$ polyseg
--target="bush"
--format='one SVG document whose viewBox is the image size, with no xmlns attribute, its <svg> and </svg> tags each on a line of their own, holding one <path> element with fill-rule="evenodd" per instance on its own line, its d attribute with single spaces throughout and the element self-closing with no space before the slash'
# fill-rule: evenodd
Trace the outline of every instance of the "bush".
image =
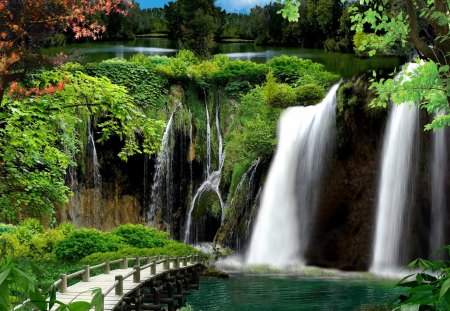
<svg viewBox="0 0 450 311">
<path fill-rule="evenodd" d="M 30 244 L 33 237 L 33 235 L 44 232 L 44 229 L 39 220 L 32 218 L 28 218 L 23 221 L 20 224 L 17 228 L 14 233 L 17 237 L 20 242 L 24 244 Z"/>
<path fill-rule="evenodd" d="M 19 257 L 28 257 L 30 252 L 30 248 L 29 244 L 22 243 L 15 234 L 11 233 L 5 233 L 7 234 L 2 234 L 0 238 L 0 241 L 5 241 L 6 243 L 9 247 L 6 248 L 6 255 L 10 256 Z"/>
<path fill-rule="evenodd" d="M 0 235 L 9 233 L 13 233 L 16 229 L 16 227 L 12 225 L 8 224 L 4 224 L 0 223 Z"/>
<path fill-rule="evenodd" d="M 75 230 L 76 230 L 74 225 L 72 223 L 68 222 L 63 222 L 55 228 L 59 231 L 65 236 L 66 236 L 73 232 Z"/>
<path fill-rule="evenodd" d="M 168 82 L 164 78 L 157 74 L 156 71 L 137 62 L 133 63 L 120 59 L 111 59 L 99 63 L 87 66 L 87 71 L 89 75 L 106 77 L 110 79 L 112 83 L 122 86 L 124 86 L 128 89 L 134 100 L 136 102 L 143 106 L 148 105 L 155 107 L 167 92 L 166 86 Z"/>
<path fill-rule="evenodd" d="M 242 96 L 247 93 L 251 90 L 252 86 L 248 81 L 231 81 L 225 86 L 225 90 L 230 98 L 238 99 Z"/>
<path fill-rule="evenodd" d="M 219 84 L 224 86 L 231 82 L 246 81 L 253 85 L 257 84 L 261 84 L 264 80 L 268 70 L 267 66 L 264 64 L 258 64 L 254 62 L 250 61 L 235 60 L 225 64 L 218 72 L 214 74 L 214 78 Z"/>
<path fill-rule="evenodd" d="M 168 244 L 169 242 L 167 233 L 159 231 L 153 228 L 148 227 L 141 225 L 128 224 L 117 227 L 113 232 L 113 234 L 122 238 L 125 243 L 132 247 L 139 248 L 147 248 L 162 247 Z"/>
<path fill-rule="evenodd" d="M 85 264 L 94 265 L 108 261 L 111 261 L 119 259 L 123 257 L 142 257 L 164 256 L 166 255 L 170 257 L 185 256 L 193 254 L 197 254 L 203 257 L 203 258 L 207 258 L 207 255 L 197 250 L 191 246 L 175 241 L 171 240 L 169 244 L 164 247 L 156 248 L 125 248 L 115 252 L 97 253 L 92 254 L 82 259 L 79 263 Z"/>
<path fill-rule="evenodd" d="M 315 84 L 307 84 L 295 88 L 294 90 L 296 95 L 297 101 L 303 105 L 308 105 L 317 103 L 323 99 L 325 97 L 326 93 L 323 87 Z"/>
<path fill-rule="evenodd" d="M 55 258 L 53 251 L 56 244 L 64 239 L 64 235 L 62 231 L 57 230 L 49 230 L 43 233 L 40 233 L 33 236 L 30 247 L 30 252 L 29 257 L 32 257 L 36 259 L 47 260 L 51 260 Z"/>
<path fill-rule="evenodd" d="M 121 237 L 108 233 L 104 233 L 94 229 L 82 228 L 74 231 L 62 240 L 57 243 L 54 248 L 54 253 L 58 259 L 70 261 L 76 261 L 96 252 L 107 252 L 116 251 L 125 245 Z"/>
<path fill-rule="evenodd" d="M 196 65 L 200 62 L 192 51 L 184 50 L 180 50 L 175 57 L 168 58 L 167 62 L 160 65 L 156 66 L 156 70 L 166 76 L 173 79 L 178 79 L 186 77 L 187 71 L 190 66 Z"/>
<path fill-rule="evenodd" d="M 272 107 L 283 108 L 295 105 L 297 100 L 296 94 L 293 88 L 289 85 L 284 83 L 282 84 L 277 83 L 275 78 L 271 71 L 267 76 L 267 82 L 264 88 L 264 94 L 268 102 Z"/>
<path fill-rule="evenodd" d="M 283 55 L 272 59 L 268 64 L 270 68 L 279 82 L 300 85 L 298 81 L 307 76 L 309 76 L 304 84 L 308 84 L 312 82 L 319 84 L 325 88 L 329 87 L 340 78 L 338 75 L 326 71 L 322 64 L 315 63 L 308 59 L 304 59 L 293 56 L 289 56 Z"/>
</svg>

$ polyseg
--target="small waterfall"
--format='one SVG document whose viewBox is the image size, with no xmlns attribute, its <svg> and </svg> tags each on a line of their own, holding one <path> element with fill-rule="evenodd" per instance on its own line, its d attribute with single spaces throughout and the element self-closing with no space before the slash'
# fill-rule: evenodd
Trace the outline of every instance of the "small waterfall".
<svg viewBox="0 0 450 311">
<path fill-rule="evenodd" d="M 154 217 L 159 209 L 164 208 L 170 222 L 171 217 L 170 213 L 171 209 L 173 196 L 172 191 L 172 145 L 170 140 L 174 121 L 174 117 L 177 109 L 182 106 L 180 102 L 175 108 L 170 117 L 163 135 L 161 150 L 156 161 L 156 166 L 151 193 L 151 202 L 148 214 L 148 226 L 155 226 Z"/>
<path fill-rule="evenodd" d="M 209 111 L 206 103 L 205 105 L 206 109 L 206 115 L 207 123 L 206 121 L 207 136 L 206 140 L 207 146 L 207 170 L 206 172 L 208 177 L 210 175 L 211 169 L 211 131 L 210 120 Z"/>
<path fill-rule="evenodd" d="M 445 245 L 446 245 L 446 235 L 447 203 L 446 192 L 447 162 L 447 149 L 446 128 L 434 132 L 433 137 L 433 147 L 432 170 L 432 177 L 431 192 L 432 196 L 431 201 L 431 223 L 430 246 L 430 254 L 433 254 L 437 250 Z M 433 255 L 434 258 L 442 258 L 445 256 L 439 255 Z"/>
<path fill-rule="evenodd" d="M 185 228 L 184 243 L 195 242 L 199 241 L 191 241 L 192 214 L 194 210 L 196 201 L 205 191 L 210 190 L 216 193 L 221 207 L 221 220 L 223 224 L 225 209 L 225 204 L 222 198 L 220 191 L 221 170 L 222 170 L 224 162 L 224 156 L 222 142 L 222 137 L 220 127 L 219 111 L 218 102 L 216 105 L 216 125 L 219 145 L 218 152 L 218 160 L 219 158 L 218 170 L 211 173 L 211 133 L 210 118 L 208 108 L 206 104 L 207 138 L 207 176 L 205 181 L 201 185 L 198 189 L 193 198 L 191 202 L 190 208 L 188 212 L 188 217 L 186 223 Z"/>
<path fill-rule="evenodd" d="M 402 242 L 402 236 L 404 232 L 407 215 L 407 201 L 411 184 L 413 156 L 416 138 L 415 132 L 419 126 L 419 114 L 413 103 L 404 103 L 400 105 L 393 105 L 389 118 L 383 146 L 381 176 L 379 183 L 376 228 L 371 271 L 378 274 L 390 274 L 399 272 L 403 254 L 406 249 L 407 242 Z M 412 72 L 417 68 L 417 64 L 409 64 L 407 71 Z"/>
<path fill-rule="evenodd" d="M 333 86 L 324 100 L 319 104 L 313 106 L 288 108 L 280 118 L 278 133 L 278 147 L 263 190 L 261 205 L 251 240 L 246 260 L 247 264 L 268 264 L 282 266 L 295 262 L 304 262 L 304 254 L 308 245 L 312 216 L 317 203 L 320 192 L 320 183 L 330 144 L 330 140 L 333 136 L 336 102 L 336 95 L 339 85 Z"/>
<path fill-rule="evenodd" d="M 100 217 L 95 217 L 95 221 L 94 223 L 95 227 L 100 227 L 102 224 L 102 220 L 101 203 L 102 199 L 101 186 L 101 178 L 98 157 L 95 143 L 94 134 L 94 126 L 90 117 L 89 116 L 88 125 L 88 141 L 92 147 L 90 149 L 92 154 L 93 184 L 93 206 L 92 204 L 93 215 L 97 215 Z"/>
</svg>

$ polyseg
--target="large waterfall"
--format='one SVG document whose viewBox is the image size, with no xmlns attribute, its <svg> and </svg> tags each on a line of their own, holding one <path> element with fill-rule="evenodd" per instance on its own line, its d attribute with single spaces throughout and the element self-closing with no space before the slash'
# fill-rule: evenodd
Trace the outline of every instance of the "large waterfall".
<svg viewBox="0 0 450 311">
<path fill-rule="evenodd" d="M 273 161 L 264 187 L 260 209 L 252 236 L 246 260 L 247 264 L 267 264 L 282 266 L 296 262 L 304 263 L 304 255 L 308 245 L 312 218 L 320 193 L 320 183 L 330 144 L 330 140 L 333 136 L 336 102 L 336 95 L 339 85 L 334 85 L 322 103 L 313 106 L 288 108 L 283 114 L 279 122 L 278 145 L 275 157 Z"/>
<path fill-rule="evenodd" d="M 406 242 L 402 243 L 402 237 L 408 217 L 407 202 L 412 181 L 412 170 L 414 149 L 416 140 L 416 132 L 419 126 L 418 109 L 414 107 L 414 103 L 403 103 L 399 106 L 394 104 L 390 113 L 383 148 L 381 174 L 378 193 L 378 203 L 376 221 L 376 228 L 371 271 L 378 274 L 389 274 L 399 272 L 402 259 L 406 250 L 405 246 Z M 417 64 L 408 64 L 407 72 L 412 72 L 417 68 Z"/>
<path fill-rule="evenodd" d="M 224 158 L 222 138 L 219 115 L 219 106 L 216 102 L 216 114 L 215 118 L 218 141 L 218 167 L 216 171 L 211 172 L 211 133 L 210 118 L 207 104 L 206 106 L 206 117 L 207 137 L 206 141 L 207 147 L 207 162 L 206 179 L 198 189 L 193 198 L 189 209 L 185 228 L 184 243 L 195 242 L 199 241 L 192 241 L 191 236 L 192 217 L 197 199 L 204 193 L 209 190 L 210 190 L 216 193 L 221 207 L 221 219 L 223 223 L 225 211 L 225 204 L 222 198 L 219 187 L 220 187 L 221 174 L 224 163 Z"/>
<path fill-rule="evenodd" d="M 430 250 L 431 254 L 446 244 L 446 223 L 447 215 L 446 180 L 448 171 L 447 170 L 447 148 L 446 129 L 441 129 L 433 134 L 433 153 L 432 164 L 431 203 L 431 219 Z M 443 255 L 438 255 L 434 258 L 441 258 Z"/>
</svg>

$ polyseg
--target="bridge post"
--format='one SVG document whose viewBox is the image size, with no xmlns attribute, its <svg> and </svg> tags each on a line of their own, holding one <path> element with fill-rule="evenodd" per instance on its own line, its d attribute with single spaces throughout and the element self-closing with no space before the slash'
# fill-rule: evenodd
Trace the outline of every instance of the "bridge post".
<svg viewBox="0 0 450 311">
<path fill-rule="evenodd" d="M 183 266 L 187 266 L 188 262 L 187 257 L 186 255 L 183 259 Z"/>
<path fill-rule="evenodd" d="M 116 275 L 115 277 L 115 281 L 118 281 L 118 283 L 115 288 L 115 294 L 119 296 L 122 296 L 123 294 L 123 276 L 121 275 Z"/>
<path fill-rule="evenodd" d="M 102 298 L 101 311 L 104 311 L 105 307 L 105 296 L 102 292 Z"/>
<path fill-rule="evenodd" d="M 146 264 L 149 264 L 151 261 L 151 259 L 148 255 L 146 258 Z"/>
<path fill-rule="evenodd" d="M 152 275 L 156 275 L 156 268 L 157 262 L 156 264 L 156 259 L 154 260 L 153 261 L 151 268 L 151 273 Z"/>
<path fill-rule="evenodd" d="M 59 286 L 59 289 L 60 293 L 66 293 L 67 291 L 67 283 L 68 279 L 67 278 L 67 274 L 62 274 L 60 275 L 61 283 Z"/>
<path fill-rule="evenodd" d="M 164 270 L 166 270 L 170 269 L 170 264 L 169 257 L 166 257 L 165 261 L 164 262 Z"/>
<path fill-rule="evenodd" d="M 106 261 L 104 269 L 104 274 L 110 274 L 110 261 Z"/>
<path fill-rule="evenodd" d="M 85 282 L 89 282 L 90 274 L 90 270 L 89 265 L 85 265 L 84 267 L 84 271 L 82 275 L 82 281 Z"/>
<path fill-rule="evenodd" d="M 174 261 L 174 265 L 176 269 L 179 269 L 180 267 L 180 258 L 178 257 L 176 257 Z"/>
<path fill-rule="evenodd" d="M 141 263 L 140 257 L 136 257 L 135 262 L 135 266 L 138 265 L 140 266 L 140 261 Z"/>
<path fill-rule="evenodd" d="M 133 274 L 133 282 L 136 283 L 140 283 L 141 273 L 141 269 L 140 265 L 136 264 L 134 267 L 135 272 Z"/>
<path fill-rule="evenodd" d="M 128 261 L 127 257 L 123 257 L 122 260 L 121 265 L 121 269 L 127 269 L 128 267 Z"/>
</svg>

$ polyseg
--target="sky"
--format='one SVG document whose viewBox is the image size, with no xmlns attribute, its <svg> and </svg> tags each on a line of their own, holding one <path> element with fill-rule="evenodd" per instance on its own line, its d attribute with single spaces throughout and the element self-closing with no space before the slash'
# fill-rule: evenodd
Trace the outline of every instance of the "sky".
<svg viewBox="0 0 450 311">
<path fill-rule="evenodd" d="M 257 5 L 264 5 L 272 1 L 270 0 L 216 0 L 216 4 L 224 9 L 229 12 L 248 12 L 249 9 Z M 168 2 L 169 2 L 174 0 L 135 0 L 140 3 L 141 8 L 147 8 L 162 7 Z"/>
</svg>

